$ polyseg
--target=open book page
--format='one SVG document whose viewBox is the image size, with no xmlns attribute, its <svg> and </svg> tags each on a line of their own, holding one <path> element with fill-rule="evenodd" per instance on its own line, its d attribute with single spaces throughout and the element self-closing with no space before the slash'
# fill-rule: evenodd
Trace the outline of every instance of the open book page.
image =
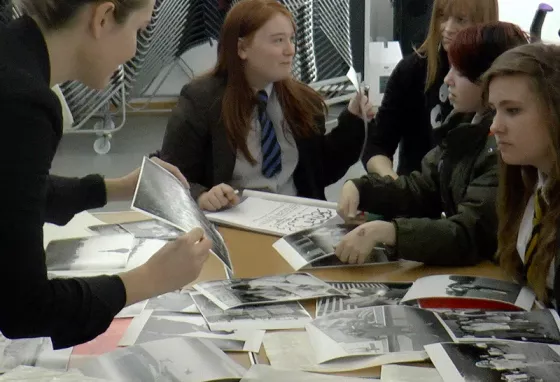
<svg viewBox="0 0 560 382">
<path fill-rule="evenodd" d="M 328 282 L 328 284 L 346 294 L 348 296 L 336 297 L 330 297 L 318 299 L 316 303 L 316 317 L 320 317 L 324 315 L 341 311 L 374 306 L 389 305 L 395 305 L 399 304 L 402 298 L 413 283 L 387 283 L 365 282 Z"/>
<path fill-rule="evenodd" d="M 95 270 L 124 269 L 128 262 L 129 257 L 134 245 L 134 237 L 129 234 L 121 234 L 123 235 L 99 236 L 95 236 L 78 239 L 68 239 L 52 241 L 48 244 L 46 251 L 46 263 L 48 271 Z"/>
<path fill-rule="evenodd" d="M 43 240 L 44 248 L 46 248 L 50 241 L 57 240 L 86 237 L 95 235 L 88 228 L 89 226 L 103 224 L 103 222 L 86 211 L 76 214 L 65 226 L 60 226 L 46 222 L 43 227 Z"/>
<path fill-rule="evenodd" d="M 213 225 L 204 215 L 188 191 L 175 176 L 148 158 L 144 158 L 136 190 L 132 203 L 132 209 L 136 210 L 173 226 L 187 233 L 196 227 L 201 227 L 213 244 L 212 249 L 213 253 L 232 271 L 232 266 L 229 254 L 222 237 Z"/>
<path fill-rule="evenodd" d="M 49 338 L 35 338 L 11 340 L 6 338 L 0 333 L 0 374 L 4 373 L 21 365 L 44 367 L 57 370 L 66 370 L 68 365 L 72 348 L 59 350 L 53 350 L 52 343 Z"/>
<path fill-rule="evenodd" d="M 216 305 L 204 295 L 199 293 L 193 293 L 192 296 L 198 308 L 212 331 L 227 330 L 240 330 L 244 329 L 263 330 L 296 329 L 304 328 L 307 323 L 311 321 L 311 317 L 301 304 L 297 302 L 282 304 L 263 305 L 259 306 L 253 306 L 223 310 Z"/>
<path fill-rule="evenodd" d="M 444 382 L 436 368 L 429 367 L 403 366 L 404 365 L 383 365 L 381 371 L 381 382 Z"/>
<path fill-rule="evenodd" d="M 130 233 L 137 239 L 148 239 L 173 240 L 184 234 L 184 232 L 168 224 L 156 219 L 145 220 L 118 224 L 104 224 L 87 227 L 92 231 L 99 235 L 103 235 L 123 233 Z"/>
<path fill-rule="evenodd" d="M 279 236 L 285 235 L 309 228 L 319 226 L 337 217 L 336 209 L 326 208 L 282 201 L 275 201 L 263 199 L 256 197 L 248 197 L 244 196 L 238 205 L 223 211 L 210 213 L 206 213 L 208 219 L 219 224 L 229 225 L 267 234 Z"/>
<path fill-rule="evenodd" d="M 328 296 L 343 296 L 345 294 L 333 288 L 325 282 L 316 277 L 306 273 L 296 273 L 290 274 L 249 279 L 236 279 L 209 281 L 200 283 L 194 285 L 195 289 L 203 294 L 223 310 L 251 305 L 258 305 L 282 302 L 296 301 Z"/>
<path fill-rule="evenodd" d="M 400 306 L 379 306 L 370 308 L 364 308 L 339 312 L 320 317 L 305 326 L 318 363 L 322 363 L 346 357 L 375 355 L 383 358 L 383 363 L 393 363 L 391 355 L 398 353 L 410 355 L 410 362 L 425 359 L 424 345 L 451 340 L 449 334 L 433 312 L 415 308 Z"/>
<path fill-rule="evenodd" d="M 0 382 L 19 382 L 17 381 L 26 382 L 112 382 L 107 380 L 87 377 L 77 370 L 61 371 L 38 367 L 26 366 L 20 366 L 5 374 L 0 376 Z"/>
<path fill-rule="evenodd" d="M 87 376 L 125 382 L 131 381 L 154 382 L 189 382 L 229 380 L 240 379 L 245 374 L 246 370 L 235 362 L 212 343 L 204 339 L 183 337 L 156 341 L 117 350 L 98 357 L 79 368 Z"/>
<path fill-rule="evenodd" d="M 543 309 L 526 312 L 496 311 L 468 310 L 444 311 L 437 311 L 437 315 L 448 329 L 452 339 L 456 342 L 473 342 L 477 341 L 488 342 L 493 342 L 507 340 L 529 342 L 539 342 L 560 345 L 560 333 L 559 329 L 560 319 L 556 311 Z"/>
<path fill-rule="evenodd" d="M 142 321 L 139 325 L 131 325 L 119 345 L 124 346 L 131 346 L 168 338 L 183 337 L 189 337 L 204 338 L 208 339 L 223 351 L 254 352 L 259 352 L 265 332 L 262 330 L 244 329 L 233 331 L 210 331 L 203 317 L 199 315 L 183 314 L 183 316 L 164 316 L 160 315 L 156 316 L 146 313 L 147 314 L 136 319 Z"/>
<path fill-rule="evenodd" d="M 286 236 L 274 243 L 273 247 L 292 267 L 296 271 L 306 268 L 342 266 L 351 266 L 340 261 L 335 255 L 335 248 L 344 236 L 357 227 L 355 225 L 337 224 L 333 224 L 329 223 L 322 226 L 303 230 Z M 381 247 L 377 247 L 366 260 L 366 265 L 381 263 L 387 263 L 388 259 Z"/>
<path fill-rule="evenodd" d="M 418 301 L 420 306 L 428 308 L 479 308 L 499 310 L 506 310 L 514 308 L 528 310 L 532 308 L 535 298 L 534 293 L 527 288 L 512 282 L 481 277 L 457 275 L 435 275 L 421 278 L 415 281 L 410 289 L 403 299 L 403 303 Z M 454 306 L 462 301 L 462 306 Z"/>
<path fill-rule="evenodd" d="M 316 362 L 314 351 L 308 335 L 305 331 L 283 331 L 281 332 L 267 332 L 265 336 L 263 344 L 268 358 L 272 366 L 279 369 L 296 370 L 301 370 L 319 373 L 339 373 L 365 369 L 381 366 L 383 360 L 375 356 L 359 356 L 334 360 L 327 363 L 320 364 Z M 393 359 L 394 362 L 409 362 L 410 356 L 397 354 Z"/>
<path fill-rule="evenodd" d="M 260 382 L 264 381 L 271 382 L 284 382 L 288 381 L 293 382 L 362 382 L 365 380 L 361 378 L 344 377 L 324 375 L 300 371 L 277 369 L 268 365 L 253 365 L 240 382 Z M 379 380 L 368 378 L 367 381 L 379 381 Z"/>
<path fill-rule="evenodd" d="M 560 346 L 531 343 L 509 342 L 487 344 L 482 342 L 474 344 L 462 344 L 446 343 L 427 345 L 426 349 L 433 363 L 445 382 L 479 382 L 526 381 L 556 382 L 560 373 Z"/>
</svg>

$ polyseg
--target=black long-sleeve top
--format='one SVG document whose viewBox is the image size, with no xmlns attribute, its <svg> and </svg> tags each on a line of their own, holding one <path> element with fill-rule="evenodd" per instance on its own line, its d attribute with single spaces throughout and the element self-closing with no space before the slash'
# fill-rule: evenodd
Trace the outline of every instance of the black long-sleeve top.
<svg viewBox="0 0 560 382">
<path fill-rule="evenodd" d="M 62 135 L 62 113 L 59 100 L 50 88 L 50 62 L 48 50 L 43 36 L 34 19 L 23 17 L 0 29 L 0 127 L 3 140 L 3 157 L 0 161 L 0 199 L 2 203 L 2 214 L 0 220 L 0 332 L 9 338 L 51 337 L 55 348 L 62 348 L 89 341 L 105 331 L 114 317 L 124 307 L 126 296 L 124 285 L 118 276 L 48 280 L 43 245 L 43 224 L 47 221 L 61 225 L 67 223 L 77 212 L 102 206 L 107 202 L 103 177 L 93 174 L 80 179 L 58 177 L 49 174 L 52 160 Z"/>
</svg>

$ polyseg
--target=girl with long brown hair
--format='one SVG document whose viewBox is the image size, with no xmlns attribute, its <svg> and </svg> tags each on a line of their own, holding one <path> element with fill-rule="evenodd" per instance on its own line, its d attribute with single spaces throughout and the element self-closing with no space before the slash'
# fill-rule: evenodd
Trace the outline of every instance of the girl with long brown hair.
<svg viewBox="0 0 560 382">
<path fill-rule="evenodd" d="M 192 195 L 198 200 L 200 207 L 206 210 L 215 210 L 238 203 L 235 188 L 262 189 L 273 192 L 319 199 L 325 199 L 324 188 L 340 179 L 358 159 L 365 136 L 362 120 L 348 112 L 339 117 L 339 126 L 329 133 L 325 133 L 325 105 L 320 95 L 308 86 L 292 78 L 292 63 L 295 52 L 294 40 L 295 26 L 293 17 L 285 6 L 274 0 L 243 0 L 233 6 L 226 17 L 219 40 L 217 64 L 210 73 L 186 85 L 182 90 L 179 102 L 169 121 L 159 156 L 177 166 L 190 181 Z"/>
<path fill-rule="evenodd" d="M 370 123 L 372 130 L 362 160 L 369 173 L 374 173 L 395 178 L 399 175 L 406 175 L 415 170 L 420 170 L 422 158 L 437 144 L 432 133 L 440 127 L 453 108 L 448 101 L 448 92 L 444 79 L 450 69 L 447 52 L 457 33 L 466 27 L 482 23 L 498 21 L 498 0 L 434 0 L 430 23 L 426 40 L 415 52 L 401 60 L 393 72 L 388 82 L 382 103 L 374 118 Z M 365 96 L 352 101 L 348 108 L 354 115 L 360 115 L 359 102 L 366 110 L 368 115 L 373 115 L 373 107 L 366 104 Z M 398 171 L 393 172 L 393 157 L 399 144 Z"/>
<path fill-rule="evenodd" d="M 558 301 L 560 290 L 560 280 L 557 276 L 557 269 L 560 264 L 559 252 L 560 182 L 560 47 L 554 45 L 532 44 L 511 50 L 497 59 L 485 76 L 485 81 L 489 102 L 497 111 L 491 130 L 495 135 L 501 156 L 498 201 L 498 216 L 499 220 L 497 257 L 501 266 L 534 289 L 538 297 L 545 302 Z"/>
</svg>

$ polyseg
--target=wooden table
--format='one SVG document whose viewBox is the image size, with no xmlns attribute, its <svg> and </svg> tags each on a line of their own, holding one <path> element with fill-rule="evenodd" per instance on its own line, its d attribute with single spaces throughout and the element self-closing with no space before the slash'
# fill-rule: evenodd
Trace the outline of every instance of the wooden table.
<svg viewBox="0 0 560 382">
<path fill-rule="evenodd" d="M 364 267 L 320 269 L 313 269 L 308 272 L 326 281 L 358 281 L 395 282 L 414 281 L 420 277 L 436 274 L 454 274 L 480 276 L 506 280 L 511 280 L 503 270 L 490 262 L 486 262 L 473 267 L 427 267 L 420 263 L 408 262 L 401 262 L 392 264 Z M 294 272 L 289 264 L 273 249 L 272 244 L 279 238 L 230 228 L 219 228 L 229 250 L 236 278 L 243 278 L 260 277 Z M 225 270 L 221 262 L 214 256 L 210 256 L 199 277 L 195 282 L 207 281 L 226 278 Z M 120 223 L 147 219 L 144 215 L 134 212 L 123 212 L 121 213 L 106 213 L 96 214 L 97 218 L 107 223 Z M 341 375 L 378 377 L 380 372 L 380 368 L 374 368 Z M 244 354 L 229 353 L 233 359 L 248 369 L 251 365 L 249 358 Z M 257 359 L 259 363 L 269 363 L 262 347 Z M 310 302 L 303 304 L 313 316 L 315 312 L 315 302 Z"/>
</svg>

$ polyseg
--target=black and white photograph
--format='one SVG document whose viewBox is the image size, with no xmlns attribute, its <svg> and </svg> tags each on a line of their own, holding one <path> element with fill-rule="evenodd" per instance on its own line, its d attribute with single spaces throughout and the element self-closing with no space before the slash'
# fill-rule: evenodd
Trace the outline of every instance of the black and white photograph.
<svg viewBox="0 0 560 382">
<path fill-rule="evenodd" d="M 315 352 L 319 364 L 335 359 L 353 356 L 378 355 L 385 355 L 389 353 L 416 352 L 424 353 L 424 346 L 428 344 L 451 341 L 449 334 L 433 312 L 421 309 L 403 306 L 379 306 L 338 312 L 317 318 L 307 325 L 306 329 Z M 420 360 L 425 358 L 425 354 L 420 354 Z"/>
<path fill-rule="evenodd" d="M 290 274 L 249 279 L 236 279 L 209 281 L 196 284 L 193 288 L 206 296 L 219 307 L 224 310 L 245 306 L 304 300 L 328 296 L 345 296 L 345 294 L 316 277 L 306 273 Z"/>
<path fill-rule="evenodd" d="M 100 225 L 96 225 L 90 226 L 87 228 L 98 235 L 109 235 L 124 234 L 128 234 L 130 233 L 118 224 L 98 224 Z"/>
<path fill-rule="evenodd" d="M 52 343 L 49 338 L 38 338 L 20 339 L 12 340 L 5 337 L 0 333 L 0 375 L 20 366 L 31 366 L 46 367 L 56 370 L 66 370 L 70 359 L 71 349 L 53 350 Z"/>
<path fill-rule="evenodd" d="M 296 302 L 281 304 L 265 305 L 231 309 L 224 311 L 201 293 L 193 293 L 192 296 L 198 308 L 212 331 L 226 330 L 240 330 L 244 329 L 265 330 L 298 329 L 304 328 L 306 324 L 311 321 L 311 317 L 301 304 Z"/>
<path fill-rule="evenodd" d="M 403 297 L 403 303 L 416 300 L 440 298 L 452 299 L 454 298 L 463 300 L 468 299 L 474 301 L 478 300 L 491 301 L 503 304 L 497 306 L 507 305 L 527 311 L 531 309 L 535 298 L 534 293 L 527 288 L 515 283 L 506 281 L 481 277 L 458 275 L 436 275 L 432 276 L 423 277 L 415 281 L 407 294 Z M 469 308 L 468 306 L 461 306 L 461 308 Z M 470 308 L 477 308 L 475 305 Z M 419 306 L 423 306 L 421 301 Z"/>
<path fill-rule="evenodd" d="M 75 369 L 73 369 L 66 371 L 61 371 L 49 369 L 41 367 L 29 366 L 18 366 L 18 367 L 1 376 L 0 377 L 0 381 L 11 382 L 21 381 L 34 382 L 111 382 L 104 379 L 86 377 L 82 373 Z"/>
<path fill-rule="evenodd" d="M 175 316 L 158 316 L 150 315 L 146 321 L 140 325 L 131 324 L 123 337 L 128 339 L 130 343 L 118 343 L 122 346 L 127 346 L 136 345 L 169 338 L 184 337 L 194 337 L 207 339 L 213 343 L 219 348 L 224 351 L 237 352 L 259 352 L 265 332 L 261 330 L 217 331 L 211 332 L 204 319 L 201 315 L 185 314 L 181 317 Z M 140 331 L 136 333 L 129 333 L 129 331 L 137 331 L 137 327 L 141 327 Z"/>
<path fill-rule="evenodd" d="M 176 177 L 160 166 L 144 156 L 138 183 L 132 203 L 132 209 L 139 211 L 173 226 L 187 232 L 198 227 L 203 228 L 206 234 L 213 244 L 212 249 L 216 256 L 232 271 L 232 266 L 228 251 L 221 236 L 214 226 L 206 217 L 188 191 Z"/>
<path fill-rule="evenodd" d="M 194 290 L 187 289 L 183 289 L 157 296 L 148 300 L 148 301 L 145 309 L 152 310 L 152 316 L 182 316 L 186 313 L 198 313 L 198 310 L 190 294 Z"/>
<path fill-rule="evenodd" d="M 426 346 L 426 350 L 437 369 L 445 382 L 500 382 L 504 381 L 527 382 L 557 382 L 560 375 L 560 346 L 534 343 L 513 342 L 491 343 L 490 343 L 458 344 L 446 343 Z"/>
<path fill-rule="evenodd" d="M 437 313 L 444 323 L 449 329 L 454 340 L 463 342 L 508 340 L 530 342 L 538 342 L 552 344 L 560 344 L 560 336 L 559 325 L 560 319 L 555 311 L 543 309 L 529 312 L 518 312 L 471 310 L 443 311 Z"/>
<path fill-rule="evenodd" d="M 183 337 L 157 341 L 120 349 L 97 357 L 79 368 L 84 375 L 99 378 L 103 378 L 117 382 L 141 381 L 146 382 L 191 382 L 229 380 L 241 379 L 246 370 L 234 361 L 222 351 L 210 342 L 204 339 Z"/>
<path fill-rule="evenodd" d="M 346 234 L 350 232 L 356 227 L 355 225 L 335 224 L 329 224 L 315 228 L 307 229 L 285 236 L 273 244 L 276 251 L 297 271 L 304 268 L 329 267 L 335 267 L 348 266 L 348 264 L 342 263 L 335 255 L 335 247 Z M 370 264 L 387 263 L 389 260 L 383 248 L 377 246 L 366 260 L 366 265 Z"/>
<path fill-rule="evenodd" d="M 134 237 L 129 234 L 118 234 L 120 235 L 98 236 L 93 236 L 84 238 L 59 240 L 51 241 L 46 248 L 46 263 L 48 271 L 96 270 L 107 270 L 122 269 L 126 268 L 131 252 L 134 246 Z"/>
<path fill-rule="evenodd" d="M 413 283 L 386 283 L 364 282 L 329 282 L 329 285 L 339 290 L 347 295 L 347 297 L 331 297 L 318 299 L 316 303 L 316 317 L 320 317 L 330 313 L 367 307 L 387 305 L 398 305 Z"/>
<path fill-rule="evenodd" d="M 171 225 L 155 219 L 149 219 L 151 220 L 146 220 L 134 222 L 122 223 L 120 225 L 126 232 L 133 234 L 137 238 L 150 239 L 169 240 L 173 240 L 184 234 L 184 232 Z"/>
</svg>

